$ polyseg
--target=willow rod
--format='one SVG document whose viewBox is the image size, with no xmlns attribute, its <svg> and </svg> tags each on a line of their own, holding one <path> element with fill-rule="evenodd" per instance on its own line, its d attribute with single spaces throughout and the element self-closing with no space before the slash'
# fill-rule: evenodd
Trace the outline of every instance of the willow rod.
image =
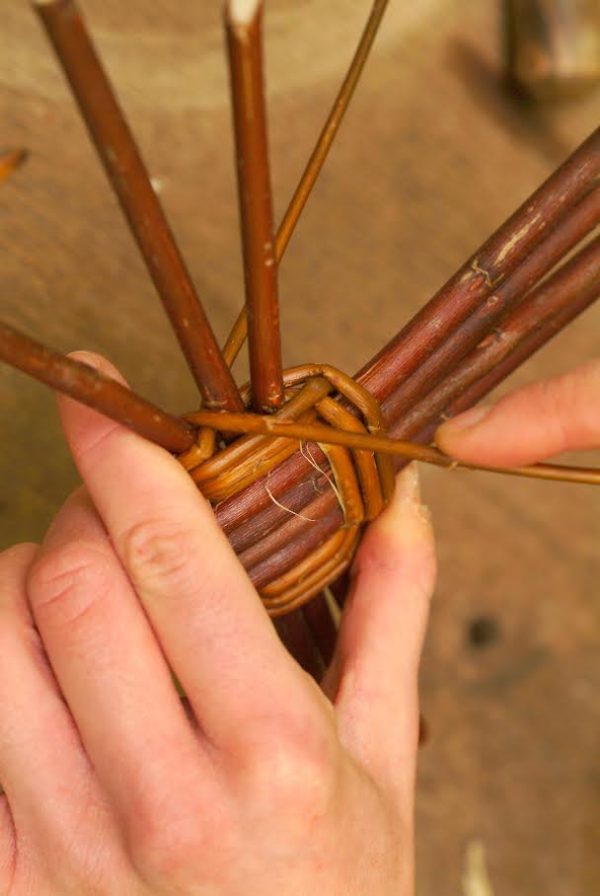
<svg viewBox="0 0 600 896">
<path fill-rule="evenodd" d="M 100 412 L 106 416 L 132 429 L 144 437 L 172 452 L 178 453 L 189 449 L 194 442 L 194 433 L 191 427 L 182 420 L 162 410 L 133 392 L 123 385 L 84 363 L 65 356 L 38 342 L 0 321 L 0 359 L 50 387 Z"/>
<path fill-rule="evenodd" d="M 433 436 L 441 417 L 453 416 L 473 406 L 520 366 L 538 350 L 545 345 L 566 326 L 593 303 L 596 297 L 593 292 L 584 292 L 561 303 L 555 312 L 545 320 L 530 326 L 513 350 L 495 363 L 470 385 L 460 384 L 458 389 L 441 413 L 436 416 L 414 436 L 418 442 L 427 441 Z"/>
<path fill-rule="evenodd" d="M 600 128 L 598 128 L 572 154 L 479 249 L 411 320 L 358 374 L 358 380 L 382 402 L 397 384 L 410 375 L 447 339 L 450 332 L 478 305 L 489 297 L 500 284 L 554 228 L 559 227 L 566 212 L 597 184 L 600 177 Z"/>
<path fill-rule="evenodd" d="M 398 422 L 393 428 L 394 434 L 406 438 L 411 438 L 432 419 L 436 419 L 445 409 L 449 402 L 456 399 L 463 391 L 486 375 L 491 371 L 537 331 L 569 305 L 579 303 L 579 307 L 584 307 L 600 297 L 600 235 L 581 250 L 531 293 L 521 305 L 503 321 L 496 331 L 492 331 L 469 356 L 450 372 L 443 381 L 407 413 L 401 415 Z M 385 402 L 383 408 L 387 411 Z"/>
<path fill-rule="evenodd" d="M 378 31 L 389 0 L 375 0 L 351 63 L 299 182 L 278 228 L 275 240 L 275 257 L 277 264 L 281 262 L 294 231 L 335 139 L 362 73 Z M 244 306 L 238 317 L 224 347 L 223 352 L 228 364 L 232 365 L 243 344 L 247 334 L 247 314 Z"/>
<path fill-rule="evenodd" d="M 195 380 L 206 403 L 210 407 L 242 410 L 243 406 L 231 373 L 223 357 L 152 185 L 137 147 L 74 0 L 34 0 L 34 5 L 57 55 L 113 189 L 120 203 Z"/>
<path fill-rule="evenodd" d="M 387 399 L 385 404 L 387 416 L 396 420 L 408 413 L 417 402 L 425 398 L 433 389 L 498 323 L 509 312 L 520 305 L 531 288 L 574 248 L 585 237 L 595 228 L 600 220 L 600 187 L 596 187 L 583 197 L 573 208 L 568 210 L 560 224 L 486 299 L 473 310 L 417 368 L 412 375 L 401 381 Z"/>
<path fill-rule="evenodd" d="M 364 449 L 427 463 L 451 469 L 459 468 L 481 470 L 509 475 L 600 485 L 600 471 L 592 468 L 578 468 L 559 465 L 543 464 L 525 467 L 502 468 L 458 462 L 434 448 L 383 436 L 340 430 L 318 423 L 281 422 L 272 417 L 248 413 L 240 414 L 224 412 L 199 411 L 186 415 L 186 420 L 195 425 L 230 432 L 260 434 L 333 445 L 339 445 L 356 450 Z"/>
<path fill-rule="evenodd" d="M 228 2 L 225 15 L 235 140 L 246 303 L 246 316 L 248 324 L 250 371 L 253 404 L 257 411 L 270 411 L 280 407 L 284 399 L 277 280 L 277 264 L 275 256 L 272 199 L 267 134 L 267 118 L 264 93 L 262 25 L 263 13 L 262 2 L 253 2 L 248 9 L 240 10 L 235 2 Z"/>
</svg>

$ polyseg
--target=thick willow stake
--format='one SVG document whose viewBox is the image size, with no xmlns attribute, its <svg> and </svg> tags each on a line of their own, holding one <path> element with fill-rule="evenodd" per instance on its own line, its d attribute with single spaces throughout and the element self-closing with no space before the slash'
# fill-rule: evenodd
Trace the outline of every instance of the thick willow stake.
<svg viewBox="0 0 600 896">
<path fill-rule="evenodd" d="M 359 381 L 381 401 L 388 397 L 398 384 L 413 373 L 448 337 L 451 331 L 457 326 L 479 305 L 487 300 L 499 286 L 555 228 L 561 227 L 564 214 L 598 183 L 600 176 L 600 128 L 597 128 L 572 154 L 477 251 L 412 319 L 359 373 Z"/>
<path fill-rule="evenodd" d="M 74 0 L 34 0 L 34 5 L 53 45 L 103 165 L 124 212 L 203 398 L 210 407 L 239 410 L 243 407 L 234 381 L 220 350 L 150 181 L 143 162 Z"/>
<path fill-rule="evenodd" d="M 573 249 L 576 245 L 594 229 L 600 219 L 600 186 L 587 193 L 573 208 L 568 210 L 560 224 L 540 245 L 536 247 L 517 269 L 498 285 L 487 299 L 476 307 L 470 315 L 448 334 L 439 347 L 423 361 L 413 374 L 400 382 L 385 402 L 386 413 L 389 419 L 398 420 L 409 414 L 416 403 L 428 396 L 449 371 L 456 367 L 477 345 L 511 310 L 520 305 L 530 289 Z"/>
<path fill-rule="evenodd" d="M 370 14 L 350 66 L 298 184 L 277 231 L 275 242 L 275 256 L 277 264 L 281 262 L 293 233 L 328 155 L 356 88 L 378 31 L 389 0 L 375 0 Z M 241 311 L 223 349 L 228 364 L 232 365 L 244 342 L 247 334 L 247 316 L 245 306 Z"/>
<path fill-rule="evenodd" d="M 445 379 L 420 402 L 399 418 L 398 422 L 393 428 L 394 434 L 404 438 L 413 438 L 431 419 L 436 419 L 467 389 L 480 380 L 518 349 L 520 344 L 532 338 L 546 323 L 550 324 L 555 317 L 571 306 L 581 308 L 592 303 L 600 296 L 600 236 L 593 240 L 534 290 L 520 306 L 480 343 L 478 347 L 448 374 Z"/>
<path fill-rule="evenodd" d="M 274 244 L 273 218 L 263 77 L 262 44 L 262 3 L 257 0 L 230 0 L 226 8 L 226 27 L 229 57 L 237 167 L 249 342 L 250 368 L 253 402 L 257 410 L 274 410 L 282 404 L 284 396 L 277 287 L 277 267 Z"/>
<path fill-rule="evenodd" d="M 136 394 L 121 384 L 80 361 L 63 356 L 4 323 L 0 322 L 0 359 L 50 387 L 79 401 L 137 432 L 149 440 L 173 452 L 181 452 L 190 448 L 194 441 L 194 433 L 190 426 L 180 419 L 164 411 Z"/>
</svg>

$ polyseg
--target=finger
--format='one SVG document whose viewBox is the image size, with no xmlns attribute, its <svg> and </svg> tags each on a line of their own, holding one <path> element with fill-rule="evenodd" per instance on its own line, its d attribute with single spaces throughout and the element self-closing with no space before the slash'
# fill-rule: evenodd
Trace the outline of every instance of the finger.
<svg viewBox="0 0 600 896">
<path fill-rule="evenodd" d="M 14 879 L 16 864 L 16 839 L 13 821 L 7 799 L 0 789 L 0 892 L 4 893 L 8 893 Z"/>
<path fill-rule="evenodd" d="M 445 422 L 437 431 L 436 442 L 443 451 L 460 460 L 500 466 L 513 466 L 532 463 L 566 451 L 600 447 L 600 360 L 583 365 L 568 373 L 521 388 L 505 396 L 492 406 L 479 406 Z"/>
<path fill-rule="evenodd" d="M 281 645 L 255 591 L 215 521 L 211 510 L 181 466 L 165 451 L 69 399 L 60 399 L 59 405 L 65 431 L 77 465 L 170 664 L 181 683 L 202 726 L 212 740 L 247 741 L 249 723 L 298 711 L 307 687 L 303 675 Z M 111 372 L 104 361 L 103 371 Z"/>
<path fill-rule="evenodd" d="M 350 749 L 369 768 L 385 776 L 387 781 L 402 782 L 408 794 L 412 787 L 419 726 L 417 682 L 420 656 L 435 579 L 435 555 L 429 515 L 420 503 L 417 467 L 411 463 L 398 478 L 395 494 L 389 507 L 368 529 L 355 561 L 351 591 L 345 606 L 334 660 L 325 683 L 337 707 L 341 737 Z"/>
<path fill-rule="evenodd" d="M 47 655 L 95 770 L 112 803 L 130 831 L 137 827 L 137 819 L 155 815 L 158 806 L 163 823 L 168 806 L 176 803 L 180 811 L 185 800 L 190 812 L 203 810 L 215 794 L 206 792 L 210 762 L 201 750 L 181 706 L 162 652 L 104 529 L 85 492 L 81 488 L 58 513 L 42 545 L 28 577 L 30 603 Z"/>
<path fill-rule="evenodd" d="M 0 779 L 14 820 L 16 832 L 45 849 L 49 841 L 63 846 L 75 818 L 82 824 L 81 801 L 91 806 L 98 797 L 94 790 L 90 767 L 71 717 L 61 697 L 28 608 L 26 596 L 26 576 L 38 548 L 32 545 L 20 545 L 0 555 Z"/>
</svg>

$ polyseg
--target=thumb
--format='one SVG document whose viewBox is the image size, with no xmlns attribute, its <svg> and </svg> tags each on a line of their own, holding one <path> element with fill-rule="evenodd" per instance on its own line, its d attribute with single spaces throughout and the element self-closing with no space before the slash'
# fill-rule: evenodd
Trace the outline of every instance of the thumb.
<svg viewBox="0 0 600 896">
<path fill-rule="evenodd" d="M 395 493 L 389 506 L 377 520 L 369 526 L 354 563 L 351 590 L 345 604 L 335 655 L 322 685 L 336 707 L 340 735 L 346 747 L 377 777 L 384 776 L 391 783 L 401 783 L 409 791 L 412 784 L 419 725 L 417 685 L 418 667 L 435 577 L 435 555 L 430 519 L 420 501 L 417 468 L 411 463 L 398 478 Z"/>
<path fill-rule="evenodd" d="M 565 451 L 600 448 L 600 359 L 587 363 L 565 374 L 521 388 L 505 396 L 493 406 L 478 406 L 442 424 L 436 433 L 436 443 L 442 451 L 460 460 L 498 466 L 514 466 L 533 463 Z"/>
</svg>

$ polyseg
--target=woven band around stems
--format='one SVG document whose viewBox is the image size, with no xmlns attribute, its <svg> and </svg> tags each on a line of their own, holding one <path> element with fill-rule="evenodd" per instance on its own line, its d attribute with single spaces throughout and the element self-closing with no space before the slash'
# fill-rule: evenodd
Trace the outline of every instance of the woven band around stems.
<svg viewBox="0 0 600 896">
<path fill-rule="evenodd" d="M 215 506 L 261 479 L 270 499 L 278 503 L 268 486 L 268 473 L 299 450 L 333 490 L 342 510 L 344 522 L 340 529 L 309 554 L 258 591 L 270 616 L 279 616 L 304 604 L 337 578 L 350 564 L 358 543 L 362 526 L 377 516 L 389 501 L 394 487 L 394 476 L 391 457 L 366 450 L 350 450 L 341 446 L 316 443 L 329 464 L 330 472 L 320 466 L 312 453 L 310 444 L 288 438 L 259 435 L 245 435 L 226 445 L 223 436 L 210 429 L 200 428 L 195 445 L 178 459 L 207 499 Z M 346 374 L 329 365 L 305 365 L 284 370 L 285 404 L 272 416 L 282 422 L 312 423 L 318 421 L 346 431 L 385 435 L 382 413 L 375 398 Z M 250 403 L 250 393 L 248 386 L 241 391 L 247 408 Z M 331 397 L 330 392 L 336 392 L 345 403 Z"/>
</svg>

